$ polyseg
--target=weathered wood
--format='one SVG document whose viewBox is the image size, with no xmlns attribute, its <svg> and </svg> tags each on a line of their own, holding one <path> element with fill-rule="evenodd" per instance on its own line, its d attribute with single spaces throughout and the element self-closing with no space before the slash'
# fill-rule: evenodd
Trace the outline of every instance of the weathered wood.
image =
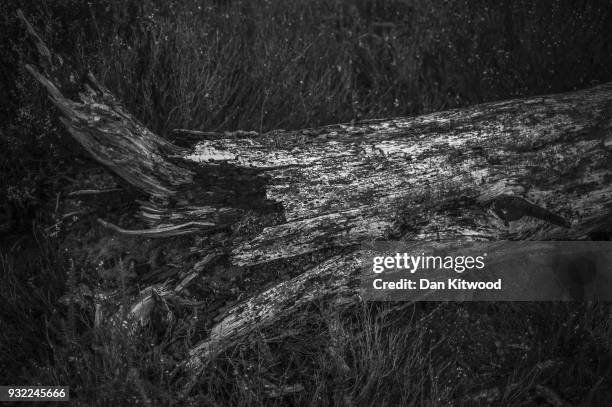
<svg viewBox="0 0 612 407">
<path fill-rule="evenodd" d="M 360 264 L 358 251 L 350 254 L 335 256 L 312 268 L 292 279 L 281 282 L 271 288 L 260 293 L 232 308 L 223 315 L 220 322 L 213 327 L 208 338 L 197 345 L 190 351 L 189 357 L 183 365 L 190 371 L 197 371 L 202 368 L 210 357 L 218 352 L 223 350 L 255 329 L 272 321 L 286 316 L 313 300 L 332 296 L 337 306 L 352 304 L 358 300 L 358 282 L 356 278 Z"/>
<path fill-rule="evenodd" d="M 194 348 L 184 366 L 192 370 L 200 370 L 208 357 L 259 326 L 271 323 L 313 299 L 325 297 L 342 298 L 348 303 L 356 300 L 354 284 L 358 268 L 358 252 L 354 248 L 359 242 L 382 238 L 427 241 L 442 239 L 473 240 L 575 240 L 612 232 L 612 83 L 574 92 L 497 102 L 410 118 L 374 120 L 295 131 L 277 131 L 261 135 L 241 133 L 241 137 L 217 138 L 208 133 L 192 132 L 189 144 L 180 148 L 154 134 L 132 116 L 90 75 L 85 79 L 78 103 L 62 93 L 62 79 L 30 67 L 30 71 L 45 87 L 62 114 L 68 131 L 100 162 L 132 186 L 149 195 L 151 201 L 141 203 L 141 216 L 147 229 L 129 230 L 109 224 L 115 232 L 148 235 L 206 234 L 212 228 L 236 226 L 248 215 L 262 220 L 254 235 L 233 234 L 230 260 L 236 265 L 247 267 L 329 248 L 346 248 L 343 252 L 228 309 L 206 339 Z"/>
<path fill-rule="evenodd" d="M 471 235 L 486 239 L 553 238 L 583 238 L 599 226 L 610 210 L 610 152 L 603 144 L 612 124 L 611 83 L 585 91 L 494 103 L 418 117 L 365 122 L 354 125 L 340 125 L 249 140 L 204 140 L 185 158 L 203 163 L 223 162 L 263 169 L 269 177 L 266 189 L 268 198 L 282 204 L 287 222 L 264 230 L 259 236 L 236 247 L 232 255 L 238 264 L 251 264 L 286 257 L 316 249 L 322 244 L 347 245 L 392 233 L 415 239 L 452 238 Z M 491 216 L 490 210 L 514 203 L 502 198 L 508 196 L 520 197 L 549 212 L 548 218 L 535 216 L 507 224 L 498 216 Z"/>
<path fill-rule="evenodd" d="M 248 265 L 292 256 L 330 246 L 349 246 L 365 240 L 387 237 L 423 241 L 441 239 L 515 240 L 584 239 L 594 232 L 612 230 L 612 153 L 605 143 L 612 131 L 612 84 L 572 93 L 493 103 L 418 117 L 365 122 L 354 125 L 340 125 L 261 137 L 254 140 L 202 140 L 186 158 L 206 165 L 217 162 L 261 169 L 268 175 L 267 197 L 282 204 L 286 222 L 265 228 L 258 236 L 235 246 L 231 257 L 236 264 Z M 327 296 L 349 298 L 356 293 L 350 282 L 358 273 L 356 252 L 313 267 L 293 280 L 281 283 L 233 308 L 211 331 L 208 339 L 193 348 L 186 366 L 196 372 L 216 349 L 222 348 L 259 325 L 272 322 L 312 299 Z"/>
</svg>

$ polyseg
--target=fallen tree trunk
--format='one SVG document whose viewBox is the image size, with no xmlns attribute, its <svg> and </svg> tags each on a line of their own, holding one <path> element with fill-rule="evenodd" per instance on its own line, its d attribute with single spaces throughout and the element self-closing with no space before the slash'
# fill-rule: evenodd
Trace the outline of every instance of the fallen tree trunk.
<svg viewBox="0 0 612 407">
<path fill-rule="evenodd" d="M 141 206 L 142 229 L 130 230 L 101 221 L 115 233 L 160 237 L 190 234 L 202 235 L 223 228 L 235 231 L 247 221 L 254 225 L 247 234 L 233 233 L 227 254 L 234 265 L 247 267 L 324 250 L 331 251 L 327 259 L 266 290 L 259 292 L 224 312 L 209 333 L 208 338 L 193 349 L 184 365 L 191 370 L 201 369 L 208 357 L 262 324 L 269 324 L 315 298 L 332 297 L 346 305 L 357 300 L 355 286 L 359 266 L 357 246 L 360 242 L 381 238 L 426 241 L 445 239 L 468 240 L 576 240 L 600 237 L 612 230 L 612 82 L 576 92 L 497 102 L 410 118 L 374 120 L 295 131 L 277 131 L 259 135 L 245 132 L 216 137 L 210 133 L 182 131 L 192 136 L 180 148 L 151 132 L 122 107 L 111 94 L 89 74 L 81 84 L 83 89 L 69 97 L 62 92 L 70 82 L 65 73 L 70 69 L 50 65 L 41 70 L 28 66 L 29 71 L 46 87 L 54 104 L 60 109 L 66 128 L 91 155 L 128 184 L 150 196 Z M 48 50 L 37 35 L 38 49 Z"/>
</svg>

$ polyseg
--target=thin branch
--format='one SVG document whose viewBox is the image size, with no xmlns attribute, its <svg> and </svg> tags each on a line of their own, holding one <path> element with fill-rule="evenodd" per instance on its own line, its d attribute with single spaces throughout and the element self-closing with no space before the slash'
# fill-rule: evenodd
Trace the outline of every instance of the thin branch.
<svg viewBox="0 0 612 407">
<path fill-rule="evenodd" d="M 247 131 L 243 130 L 231 131 L 219 132 L 205 131 L 185 129 L 173 129 L 172 132 L 177 134 L 181 134 L 195 136 L 200 137 L 204 139 L 214 139 L 212 140 L 221 139 L 245 138 L 254 137 L 258 137 L 260 133 L 253 131 Z"/>
<path fill-rule="evenodd" d="M 101 225 L 118 233 L 130 236 L 157 237 L 164 237 L 184 235 L 197 232 L 203 229 L 210 229 L 218 226 L 213 223 L 203 222 L 188 222 L 183 224 L 165 227 L 161 227 L 152 229 L 142 229 L 130 230 L 122 228 L 116 225 L 98 218 L 97 220 Z"/>
<path fill-rule="evenodd" d="M 98 190 L 92 189 L 86 189 L 73 191 L 68 194 L 68 196 L 73 196 L 92 195 L 96 195 L 106 193 L 123 191 L 119 188 L 111 188 L 109 189 Z"/>
</svg>

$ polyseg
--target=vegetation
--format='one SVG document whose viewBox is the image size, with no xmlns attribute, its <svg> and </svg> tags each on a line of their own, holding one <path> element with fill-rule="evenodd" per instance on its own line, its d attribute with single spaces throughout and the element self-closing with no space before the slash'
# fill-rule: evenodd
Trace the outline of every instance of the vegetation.
<svg viewBox="0 0 612 407">
<path fill-rule="evenodd" d="M 123 293 L 136 272 L 123 262 L 118 243 L 103 241 L 88 217 L 74 221 L 61 210 L 68 187 L 76 182 L 100 186 L 115 182 L 67 137 L 43 91 L 26 72 L 23 64 L 36 57 L 15 14 L 20 7 L 52 48 L 84 70 L 89 69 L 126 104 L 126 108 L 157 133 L 176 139 L 171 129 L 184 128 L 216 131 L 290 129 L 363 119 L 417 114 L 506 98 L 570 90 L 612 80 L 612 10 L 607 1 L 519 1 L 417 0 L 161 1 L 72 0 L 27 2 L 4 0 L 0 4 L 0 73 L 0 94 L 5 95 L 0 110 L 0 232 L 0 383 L 69 385 L 76 405 L 374 405 L 547 405 L 552 387 L 571 403 L 600 406 L 612 398 L 612 321 L 608 307 L 602 304 L 371 304 L 341 316 L 327 304 L 314 304 L 281 325 L 267 328 L 213 360 L 185 399 L 180 397 L 181 382 L 172 374 L 175 364 L 198 339 L 198 309 L 175 314 L 177 319 L 161 328 L 153 324 L 137 332 L 110 318 L 95 326 L 95 310 L 85 298 L 96 288 L 118 288 Z M 98 266 L 101 258 L 112 263 L 112 276 Z"/>
</svg>

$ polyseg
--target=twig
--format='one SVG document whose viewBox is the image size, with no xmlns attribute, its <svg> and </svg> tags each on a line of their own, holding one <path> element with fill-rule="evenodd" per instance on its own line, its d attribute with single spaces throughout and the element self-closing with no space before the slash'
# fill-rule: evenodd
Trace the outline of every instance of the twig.
<svg viewBox="0 0 612 407">
<path fill-rule="evenodd" d="M 61 220 L 74 216 L 79 215 L 83 215 L 88 213 L 85 211 L 73 211 L 62 215 L 60 218 Z"/>
<path fill-rule="evenodd" d="M 247 131 L 243 130 L 220 132 L 204 131 L 184 129 L 173 129 L 172 132 L 179 134 L 186 134 L 200 137 L 210 139 L 235 138 L 258 137 L 260 133 L 253 131 Z"/>
<path fill-rule="evenodd" d="M 277 398 L 285 396 L 304 391 L 305 390 L 304 386 L 300 383 L 295 384 L 291 385 L 277 385 L 269 381 L 264 379 L 263 389 L 265 397 L 272 398 Z"/>
<path fill-rule="evenodd" d="M 179 293 L 188 286 L 190 282 L 200 274 L 197 272 L 192 272 L 187 276 L 175 287 L 174 292 Z"/>
<path fill-rule="evenodd" d="M 29 34 L 33 39 L 37 48 L 38 52 L 44 57 L 48 59 L 49 63 L 53 62 L 52 61 L 51 53 L 44 42 L 31 25 L 25 17 L 21 9 L 17 9 L 17 14 L 18 18 L 24 23 Z"/>
<path fill-rule="evenodd" d="M 97 190 L 93 189 L 89 189 L 77 190 L 69 193 L 68 196 L 73 196 L 90 195 L 94 195 L 113 192 L 118 192 L 123 190 L 119 188 L 110 188 L 112 189 Z"/>
<path fill-rule="evenodd" d="M 204 228 L 212 228 L 216 226 L 216 224 L 207 222 L 188 222 L 183 224 L 165 227 L 150 229 L 146 229 L 130 230 L 122 228 L 116 225 L 98 218 L 97 221 L 103 226 L 121 234 L 132 236 L 160 237 L 177 236 L 196 232 Z"/>
</svg>

